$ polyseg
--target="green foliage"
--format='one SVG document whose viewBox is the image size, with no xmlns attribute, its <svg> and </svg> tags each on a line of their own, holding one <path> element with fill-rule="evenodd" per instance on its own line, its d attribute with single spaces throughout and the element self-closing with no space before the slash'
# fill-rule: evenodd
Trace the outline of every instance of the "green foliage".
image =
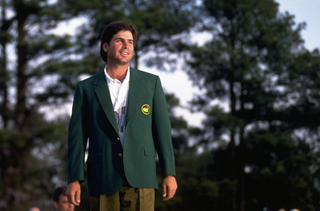
<svg viewBox="0 0 320 211">
<path fill-rule="evenodd" d="M 38 206 L 45 210 L 49 208 L 52 203 L 50 198 L 55 188 L 65 177 L 66 144 L 67 126 L 68 119 L 58 118 L 51 122 L 44 118 L 40 111 L 46 105 L 55 108 L 64 103 L 69 96 L 68 89 L 70 83 L 62 83 L 59 78 L 64 79 L 63 71 L 53 70 L 49 67 L 62 61 L 72 53 L 73 42 L 70 36 L 66 35 L 59 36 L 48 31 L 54 28 L 68 17 L 56 8 L 63 5 L 46 1 L 23 0 L 19 1 L 1 1 L 1 7 L 2 11 L 0 19 L 1 29 L 1 37 L 7 39 L 1 39 L 1 58 L 0 114 L 0 158 L 1 178 L 0 183 L 1 191 L 0 210 L 26 210 L 32 206 Z M 53 79 L 48 82 L 48 78 L 59 75 L 57 82 Z M 15 47 L 13 51 L 9 50 L 9 46 Z M 63 64 L 60 69 L 64 68 Z"/>
<path fill-rule="evenodd" d="M 195 154 L 193 150 L 190 150 L 177 158 L 177 180 L 179 186 L 173 204 L 166 204 L 158 202 L 157 210 L 183 210 L 187 211 L 204 210 L 232 210 L 232 196 L 235 191 L 235 182 L 225 178 L 220 180 L 216 178 L 209 178 L 207 174 L 211 174 L 216 171 L 217 168 L 209 168 L 208 163 L 210 163 L 211 155 L 207 153 L 204 153 L 200 155 Z M 221 171 L 219 167 L 219 173 Z"/>
<path fill-rule="evenodd" d="M 246 176 L 246 190 L 247 200 L 251 209 L 262 209 L 262 206 L 266 206 L 272 209 L 283 207 L 290 210 L 294 207 L 304 210 L 308 207 L 316 207 L 316 201 L 312 197 L 318 195 L 318 191 L 314 185 L 315 179 L 314 171 L 311 167 L 318 163 L 318 153 L 315 153 L 308 143 L 302 140 L 296 141 L 282 134 L 272 135 L 262 131 L 259 133 L 250 134 L 248 138 L 248 152 L 247 150 L 248 160 L 247 165 L 250 170 Z"/>
<path fill-rule="evenodd" d="M 0 136 L 1 141 L 0 145 L 1 149 L 10 149 L 11 147 L 16 148 L 21 148 L 25 147 L 26 143 L 26 139 L 27 139 L 24 135 L 13 131 L 3 129 L 2 131 L 1 129 Z"/>
<path fill-rule="evenodd" d="M 0 187 L 1 187 L 2 203 L 6 203 L 10 210 L 16 210 L 27 209 L 32 206 L 41 206 L 45 210 L 52 201 L 47 199 L 52 195 L 53 191 L 57 184 L 54 179 L 64 178 L 65 165 L 63 161 L 66 159 L 66 138 L 66 122 L 61 121 L 60 123 L 49 123 L 43 122 L 31 131 L 32 137 L 20 132 L 2 129 L 0 133 L 1 145 L 0 144 L 1 154 L 0 164 L 2 172 Z M 4 206 L 2 210 L 8 209 Z"/>
<path fill-rule="evenodd" d="M 194 178 L 188 178 L 185 180 L 180 182 L 180 186 L 183 191 L 181 194 L 184 199 L 184 203 L 183 207 L 185 207 L 186 208 L 182 210 L 212 210 L 215 208 L 218 195 L 219 191 L 218 189 L 218 185 L 216 182 L 208 180 L 200 180 L 200 181 Z"/>
</svg>

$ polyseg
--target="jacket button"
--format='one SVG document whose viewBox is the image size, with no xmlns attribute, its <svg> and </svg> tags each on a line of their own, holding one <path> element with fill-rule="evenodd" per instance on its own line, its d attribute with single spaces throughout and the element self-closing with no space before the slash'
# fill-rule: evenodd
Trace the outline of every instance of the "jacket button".
<svg viewBox="0 0 320 211">
<path fill-rule="evenodd" d="M 120 139 L 118 136 L 117 138 L 118 142 Z"/>
<path fill-rule="evenodd" d="M 123 155 L 122 154 L 122 153 L 119 153 L 118 155 L 121 159 Z"/>
</svg>

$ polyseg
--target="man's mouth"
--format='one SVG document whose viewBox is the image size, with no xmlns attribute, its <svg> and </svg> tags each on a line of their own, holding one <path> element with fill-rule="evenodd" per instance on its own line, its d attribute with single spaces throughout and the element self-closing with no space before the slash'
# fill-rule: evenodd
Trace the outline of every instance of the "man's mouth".
<svg viewBox="0 0 320 211">
<path fill-rule="evenodd" d="M 129 53 L 125 52 L 120 52 L 122 56 L 123 55 L 129 55 Z"/>
</svg>

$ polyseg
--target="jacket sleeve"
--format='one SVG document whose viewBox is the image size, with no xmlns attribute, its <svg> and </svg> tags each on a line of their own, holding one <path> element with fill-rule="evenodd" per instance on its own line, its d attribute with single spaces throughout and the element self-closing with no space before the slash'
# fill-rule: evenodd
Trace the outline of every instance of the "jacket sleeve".
<svg viewBox="0 0 320 211">
<path fill-rule="evenodd" d="M 88 136 L 89 136 L 89 123 L 87 110 L 85 100 L 84 94 L 79 82 L 76 87 L 74 97 L 72 109 L 72 113 L 69 125 L 68 132 L 68 158 L 67 167 L 68 179 L 68 183 L 75 181 L 84 182 L 84 158 Z"/>
<path fill-rule="evenodd" d="M 155 144 L 156 149 L 158 154 L 161 167 L 163 175 L 175 175 L 175 162 L 172 142 L 171 133 L 171 125 L 168 113 L 167 103 L 165 97 L 159 77 L 157 77 L 153 101 L 153 133 Z"/>
</svg>

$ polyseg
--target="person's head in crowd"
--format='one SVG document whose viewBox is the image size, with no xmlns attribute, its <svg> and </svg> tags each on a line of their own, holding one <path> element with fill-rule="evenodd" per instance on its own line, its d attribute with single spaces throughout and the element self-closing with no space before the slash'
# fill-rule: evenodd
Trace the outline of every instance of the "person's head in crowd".
<svg viewBox="0 0 320 211">
<path fill-rule="evenodd" d="M 74 211 L 74 205 L 70 203 L 69 202 L 67 197 L 65 193 L 66 193 L 66 186 L 62 186 L 55 189 L 53 196 L 54 206 L 56 209 L 56 211 Z"/>
<path fill-rule="evenodd" d="M 29 211 L 39 211 L 41 210 L 37 207 L 33 207 L 28 210 Z"/>
</svg>

